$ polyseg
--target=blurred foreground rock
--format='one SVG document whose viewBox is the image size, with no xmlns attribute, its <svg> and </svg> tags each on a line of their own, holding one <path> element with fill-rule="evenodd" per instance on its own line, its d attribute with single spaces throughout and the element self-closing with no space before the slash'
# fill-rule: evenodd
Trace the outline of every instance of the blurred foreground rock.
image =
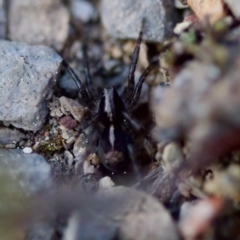
<svg viewBox="0 0 240 240">
<path fill-rule="evenodd" d="M 46 102 L 51 96 L 53 91 L 52 86 L 56 79 L 61 61 L 61 57 L 55 53 L 52 49 L 42 46 L 30 46 L 26 44 L 6 41 L 0 41 L 0 100 L 1 104 L 0 109 L 0 121 L 5 121 L 10 123 L 16 127 L 28 130 L 36 131 L 40 129 L 45 120 L 45 118 L 48 112 L 48 108 Z"/>
<path fill-rule="evenodd" d="M 131 188 L 121 187 L 117 187 L 104 190 L 97 195 L 99 199 L 95 205 L 89 205 L 87 211 L 75 211 L 69 221 L 69 223 L 65 233 L 64 240 L 93 239 L 113 239 L 114 237 L 120 240 L 130 240 L 132 239 L 145 240 L 149 239 L 154 240 L 164 239 L 165 240 L 172 240 L 179 239 L 176 227 L 169 214 L 165 208 L 153 197 L 144 193 Z M 93 231 L 89 229 L 95 229 Z"/>
<path fill-rule="evenodd" d="M 153 110 L 155 113 L 158 129 L 155 133 L 159 140 L 180 140 L 191 145 L 189 154 L 187 157 L 192 171 L 199 169 L 216 160 L 217 157 L 224 156 L 232 151 L 239 149 L 240 117 L 240 89 L 239 70 L 240 66 L 239 27 L 231 31 L 213 32 L 217 30 L 211 29 L 212 33 L 208 35 L 202 40 L 198 42 L 197 38 L 190 38 L 195 35 L 193 29 L 187 33 L 183 33 L 182 40 L 175 42 L 172 49 L 171 62 L 174 66 L 172 87 L 156 92 L 155 97 L 157 104 L 153 104 Z M 178 62 L 179 58 L 185 59 L 184 64 Z M 188 165 L 184 163 L 185 168 Z"/>
<path fill-rule="evenodd" d="M 143 29 L 144 35 L 144 39 L 148 41 L 160 42 L 171 36 L 172 36 L 172 31 L 176 23 L 179 19 L 178 13 L 174 6 L 173 1 L 167 0 L 162 1 L 156 0 L 126 0 L 118 1 L 106 0 L 102 0 L 101 11 L 101 16 L 104 27 L 105 27 L 110 35 L 116 38 L 125 39 L 131 38 L 135 40 L 138 36 L 141 27 L 142 21 L 145 20 L 145 28 Z"/>
<path fill-rule="evenodd" d="M 70 17 L 67 9 L 63 6 L 59 0 L 21 0 L 23 1 L 15 0 L 11 0 L 10 6 L 9 17 L 9 36 L 11 40 L 17 41 L 24 42 L 35 45 L 39 44 L 43 44 L 54 48 L 59 51 L 63 48 L 65 42 L 68 36 L 69 21 Z"/>
<path fill-rule="evenodd" d="M 33 195 L 38 193 L 42 193 L 50 190 L 53 184 L 51 177 L 51 170 L 49 165 L 46 161 L 42 156 L 35 153 L 30 154 L 26 154 L 21 150 L 16 149 L 12 150 L 0 149 L 0 164 L 1 168 L 0 173 L 1 179 L 4 175 L 6 179 L 11 178 L 14 189 L 20 188 L 22 192 L 28 195 Z"/>
<path fill-rule="evenodd" d="M 232 11 L 236 18 L 240 19 L 240 1 L 230 0 L 224 0 L 224 1 L 227 5 L 231 11 Z"/>
<path fill-rule="evenodd" d="M 225 11 L 224 4 L 222 0 L 188 0 L 187 2 L 188 4 L 192 9 L 198 17 L 199 19 L 205 21 L 208 17 L 210 21 L 211 22 L 215 22 L 225 16 Z"/>
</svg>

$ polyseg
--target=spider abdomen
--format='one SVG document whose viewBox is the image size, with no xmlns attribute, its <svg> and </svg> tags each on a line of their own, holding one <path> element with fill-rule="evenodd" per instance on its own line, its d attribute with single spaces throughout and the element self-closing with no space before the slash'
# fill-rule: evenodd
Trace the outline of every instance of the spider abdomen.
<svg viewBox="0 0 240 240">
<path fill-rule="evenodd" d="M 121 128 L 115 128 L 112 124 L 109 128 L 105 128 L 102 133 L 99 140 L 98 153 L 101 161 L 104 166 L 108 169 L 113 172 L 121 172 L 126 171 L 127 168 L 129 164 L 129 157 L 128 144 L 132 144 L 132 140 L 129 134 L 125 133 Z"/>
</svg>

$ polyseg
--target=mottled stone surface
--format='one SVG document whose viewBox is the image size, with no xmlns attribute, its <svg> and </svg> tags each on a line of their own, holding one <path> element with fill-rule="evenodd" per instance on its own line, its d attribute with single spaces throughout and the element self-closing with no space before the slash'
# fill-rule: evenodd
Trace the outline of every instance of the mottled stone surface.
<svg viewBox="0 0 240 240">
<path fill-rule="evenodd" d="M 26 44 L 6 41 L 2 40 L 0 43 L 0 103 L 1 101 L 0 110 L 0 121 L 5 121 L 10 123 L 16 127 L 35 131 L 39 130 L 44 122 L 48 112 L 47 101 L 51 96 L 53 91 L 52 87 L 55 82 L 60 64 L 62 60 L 60 56 L 55 53 L 52 49 L 42 46 L 30 46 Z"/>
<path fill-rule="evenodd" d="M 10 8 L 9 13 L 9 36 L 11 40 L 23 42 L 34 45 L 38 44 L 42 44 L 53 47 L 57 50 L 61 50 L 63 47 L 68 35 L 69 25 L 69 20 L 70 18 L 69 13 L 59 0 L 11 0 Z"/>
<path fill-rule="evenodd" d="M 115 0 L 102 0 L 101 9 L 101 13 L 102 21 L 104 26 L 107 30 L 109 34 L 116 38 L 125 39 L 129 38 L 136 39 L 138 35 L 141 28 L 141 24 L 143 19 L 145 20 L 144 37 L 147 41 L 160 42 L 172 35 L 172 30 L 178 20 L 178 14 L 174 6 L 173 1 L 169 0 L 123 0 L 119 1 Z"/>
</svg>

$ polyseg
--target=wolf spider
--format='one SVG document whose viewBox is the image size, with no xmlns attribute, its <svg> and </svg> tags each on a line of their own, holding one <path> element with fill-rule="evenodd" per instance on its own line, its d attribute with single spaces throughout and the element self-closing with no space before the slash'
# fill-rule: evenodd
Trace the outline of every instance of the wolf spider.
<svg viewBox="0 0 240 240">
<path fill-rule="evenodd" d="M 142 128 L 130 117 L 129 112 L 137 103 L 139 99 L 143 83 L 154 65 L 149 65 L 139 79 L 135 87 L 134 75 L 138 59 L 142 37 L 142 32 L 141 30 L 134 50 L 132 60 L 129 71 L 127 81 L 127 85 L 120 96 L 114 87 L 107 88 L 103 88 L 100 94 L 97 98 L 95 96 L 96 90 L 93 85 L 89 70 L 87 58 L 86 49 L 84 49 L 84 66 L 86 81 L 85 86 L 74 72 L 64 60 L 63 64 L 79 88 L 80 98 L 84 104 L 91 112 L 91 118 L 80 129 L 79 133 L 83 132 L 88 127 L 92 125 L 97 134 L 91 134 L 91 138 L 95 138 L 95 142 L 92 145 L 96 144 L 99 158 L 104 167 L 113 172 L 124 172 L 131 161 L 135 172 L 137 171 L 137 167 L 134 156 L 133 139 L 133 129 L 138 130 Z"/>
</svg>

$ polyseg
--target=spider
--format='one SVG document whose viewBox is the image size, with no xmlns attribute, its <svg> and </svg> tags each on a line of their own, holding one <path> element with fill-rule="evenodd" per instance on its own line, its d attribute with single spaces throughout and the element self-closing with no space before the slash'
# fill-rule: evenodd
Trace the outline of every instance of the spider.
<svg viewBox="0 0 240 240">
<path fill-rule="evenodd" d="M 143 32 L 141 30 L 133 52 L 132 61 L 129 70 L 127 81 L 127 85 L 124 89 L 123 93 L 120 96 L 114 87 L 106 88 L 102 88 L 96 99 L 96 90 L 93 85 L 90 73 L 87 59 L 86 48 L 83 48 L 84 62 L 84 68 L 86 80 L 85 86 L 69 65 L 63 59 L 63 64 L 75 82 L 79 90 L 80 99 L 91 112 L 91 118 L 81 128 L 79 132 L 80 133 L 89 126 L 93 125 L 97 134 L 91 134 L 91 138 L 95 138 L 95 143 L 91 143 L 97 145 L 97 153 L 102 164 L 109 170 L 115 173 L 125 171 L 131 161 L 135 172 L 137 168 L 134 158 L 133 137 L 133 129 L 138 130 L 141 128 L 130 116 L 129 112 L 137 103 L 139 99 L 143 83 L 149 73 L 154 68 L 152 64 L 147 67 L 139 79 L 135 87 L 134 75 L 138 59 Z"/>
</svg>

